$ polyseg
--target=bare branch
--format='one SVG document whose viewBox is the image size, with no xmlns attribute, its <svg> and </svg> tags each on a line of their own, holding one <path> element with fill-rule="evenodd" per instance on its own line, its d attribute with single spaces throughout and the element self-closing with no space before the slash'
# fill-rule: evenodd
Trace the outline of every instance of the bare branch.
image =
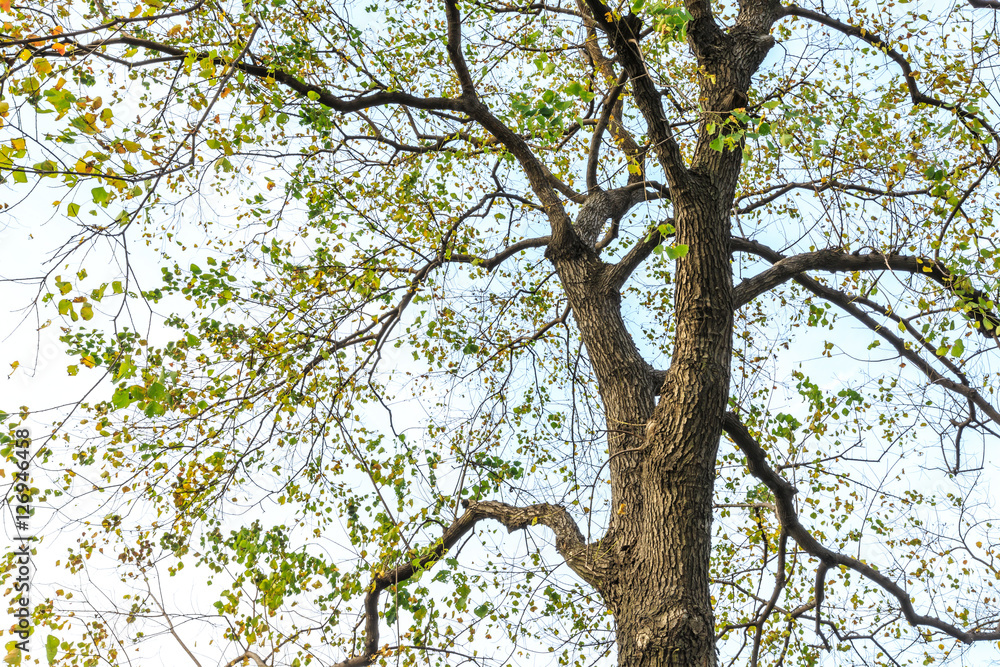
<svg viewBox="0 0 1000 667">
<path fill-rule="evenodd" d="M 734 307 L 739 308 L 771 289 L 807 271 L 893 271 L 925 276 L 941 286 L 954 296 L 972 305 L 965 315 L 974 322 L 979 333 L 989 339 L 995 339 L 1000 328 L 1000 313 L 994 312 L 995 300 L 986 292 L 971 287 L 966 279 L 956 277 L 938 261 L 926 257 L 881 253 L 849 254 L 839 249 L 827 249 L 786 257 L 755 241 L 733 238 L 732 249 L 754 253 L 773 263 L 772 267 L 742 282 L 734 288 Z"/>
<path fill-rule="evenodd" d="M 365 601 L 365 651 L 338 663 L 333 667 L 361 667 L 374 663 L 379 656 L 380 618 L 379 610 L 381 593 L 388 588 L 408 580 L 416 574 L 432 567 L 481 520 L 490 519 L 497 521 L 513 532 L 535 524 L 545 525 L 556 535 L 556 548 L 573 570 L 590 583 L 600 582 L 600 575 L 590 558 L 593 549 L 588 546 L 579 528 L 564 507 L 547 504 L 539 504 L 526 507 L 518 507 L 495 501 L 474 502 L 464 501 L 466 511 L 448 527 L 434 545 L 427 547 L 422 555 L 412 554 L 409 561 L 391 570 L 377 573 L 369 585 Z"/>
<path fill-rule="evenodd" d="M 975 121 L 982 125 L 995 141 L 1000 141 L 1000 136 L 984 117 L 966 110 L 957 102 L 944 102 L 921 91 L 911 66 L 907 58 L 880 35 L 862 27 L 844 23 L 821 12 L 807 9 L 792 4 L 783 8 L 783 15 L 788 16 L 795 16 L 811 20 L 836 30 L 848 36 L 856 38 L 877 48 L 900 67 L 912 102 L 916 105 L 923 104 L 951 111 L 965 121 Z M 969 126 L 971 132 L 978 134 L 977 130 Z M 970 5 L 976 6 L 971 0 Z"/>
<path fill-rule="evenodd" d="M 924 626 L 938 630 L 965 643 L 980 641 L 994 641 L 1000 639 L 1000 631 L 984 632 L 969 632 L 936 617 L 917 613 L 907 591 L 887 576 L 860 560 L 831 550 L 819 543 L 801 523 L 795 510 L 793 499 L 798 490 L 769 466 L 764 450 L 734 413 L 728 411 L 723 418 L 723 428 L 746 456 L 747 466 L 751 474 L 765 484 L 775 497 L 778 518 L 784 530 L 806 551 L 821 562 L 820 570 L 824 571 L 834 565 L 846 567 L 857 572 L 880 587 L 897 600 L 904 617 L 913 626 Z M 821 593 L 822 578 L 817 577 L 817 595 Z M 821 600 L 817 597 L 817 607 Z"/>
</svg>

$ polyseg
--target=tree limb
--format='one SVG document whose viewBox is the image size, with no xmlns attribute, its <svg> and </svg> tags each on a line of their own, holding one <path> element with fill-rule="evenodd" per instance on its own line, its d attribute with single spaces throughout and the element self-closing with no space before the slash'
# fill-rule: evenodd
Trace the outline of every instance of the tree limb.
<svg viewBox="0 0 1000 667">
<path fill-rule="evenodd" d="M 995 312 L 995 300 L 983 290 L 972 288 L 965 278 L 958 278 L 940 263 L 930 258 L 909 255 L 873 253 L 859 254 L 849 254 L 839 249 L 826 249 L 787 257 L 755 241 L 734 238 L 731 246 L 735 250 L 753 253 L 771 262 L 772 266 L 756 276 L 745 280 L 734 288 L 734 307 L 740 308 L 767 291 L 807 271 L 874 271 L 883 270 L 915 274 L 925 276 L 941 286 L 964 303 L 972 305 L 964 314 L 976 324 L 976 330 L 987 339 L 995 339 L 1000 331 L 1000 313 Z"/>
<path fill-rule="evenodd" d="M 606 34 L 632 85 L 632 95 L 647 124 L 647 130 L 658 158 L 667 175 L 669 186 L 675 187 L 686 179 L 687 172 L 680 149 L 664 116 L 661 96 L 650 76 L 639 48 L 639 34 L 641 30 L 641 21 L 634 15 L 614 20 L 614 14 L 602 0 L 586 0 L 596 26 Z"/>
<path fill-rule="evenodd" d="M 896 598 L 905 619 L 913 626 L 924 626 L 936 629 L 967 644 L 978 641 L 994 641 L 1000 639 L 1000 631 L 984 632 L 968 632 L 939 618 L 917 613 L 907 591 L 891 579 L 862 561 L 829 549 L 818 542 L 799 520 L 793 500 L 798 490 L 771 468 L 767 460 L 765 451 L 733 412 L 727 412 L 723 418 L 723 429 L 744 453 L 750 473 L 766 485 L 775 497 L 778 518 L 783 528 L 796 542 L 799 546 L 821 562 L 820 569 L 824 571 L 834 565 L 846 567 L 857 572 L 880 587 L 886 592 Z M 820 600 L 819 596 L 822 579 L 817 577 L 817 608 Z"/>
<path fill-rule="evenodd" d="M 619 96 L 624 87 L 627 78 L 623 73 L 619 78 L 614 88 L 609 92 L 604 101 L 604 108 L 595 128 L 591 139 L 586 172 L 586 182 L 588 194 L 592 194 L 598 189 L 597 178 L 597 170 L 603 133 L 607 127 L 615 108 L 619 103 Z"/>
<path fill-rule="evenodd" d="M 834 29 L 845 35 L 859 39 L 877 48 L 898 65 L 902 72 L 909 95 L 913 104 L 924 104 L 953 112 L 965 121 L 975 121 L 981 124 L 996 142 L 1000 142 L 1000 137 L 992 126 L 984 117 L 963 109 L 959 103 L 948 103 L 926 94 L 920 89 L 909 62 L 905 56 L 893 47 L 880 35 L 861 27 L 844 23 L 821 12 L 803 8 L 791 3 L 783 8 L 783 15 L 801 17 L 821 24 Z M 971 7 L 982 6 L 974 4 L 977 0 L 970 0 Z M 975 129 L 969 128 L 972 133 L 979 134 Z"/>
<path fill-rule="evenodd" d="M 434 544 L 425 549 L 424 553 L 391 570 L 377 572 L 369 586 L 365 601 L 365 652 L 338 663 L 333 667 L 363 667 L 373 663 L 379 658 L 380 618 L 380 598 L 383 591 L 409 579 L 418 573 L 432 567 L 482 520 L 491 519 L 500 522 L 510 532 L 525 529 L 530 525 L 539 524 L 548 527 L 556 535 L 556 548 L 572 569 L 589 583 L 600 584 L 601 577 L 590 557 L 592 550 L 573 519 L 565 508 L 547 503 L 518 507 L 495 501 L 472 502 L 462 501 L 466 511 L 454 521 Z"/>
<path fill-rule="evenodd" d="M 928 361 L 923 358 L 909 345 L 887 327 L 883 326 L 858 306 L 859 298 L 825 286 L 805 275 L 795 275 L 793 280 L 821 298 L 835 304 L 890 344 L 900 356 L 910 362 L 935 385 L 940 386 L 964 397 L 973 403 L 996 423 L 1000 426 L 1000 412 L 972 387 L 964 375 L 960 375 L 961 383 L 948 378 L 941 373 Z M 782 255 L 756 242 L 743 239 L 733 239 L 733 248 L 752 252 L 772 261 Z M 912 328 L 908 330 L 920 343 L 925 341 Z M 886 314 L 884 308 L 876 305 L 876 309 L 882 314 Z"/>
</svg>

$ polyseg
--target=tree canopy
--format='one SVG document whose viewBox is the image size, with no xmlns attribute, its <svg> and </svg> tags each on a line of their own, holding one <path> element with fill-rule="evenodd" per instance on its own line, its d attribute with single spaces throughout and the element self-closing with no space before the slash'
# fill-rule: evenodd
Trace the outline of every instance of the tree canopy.
<svg viewBox="0 0 1000 667">
<path fill-rule="evenodd" d="M 58 331 L 69 373 L 94 387 L 36 436 L 35 496 L 55 513 L 41 544 L 60 546 L 62 572 L 39 572 L 35 643 L 55 665 L 148 664 L 292 665 L 892 665 L 994 660 L 1000 643 L 1000 536 L 988 486 L 1000 440 L 998 166 L 998 3 L 893 1 L 529 0 L 392 0 L 334 3 L 323 0 L 0 0 L 0 166 L 6 252 L 42 245 L 51 252 L 38 272 L 0 277 L 38 289 L 23 327 Z M 5 454 L 15 429 L 50 417 L 41 398 L 4 395 Z M 199 594 L 178 603 L 177 589 L 195 584 Z"/>
</svg>

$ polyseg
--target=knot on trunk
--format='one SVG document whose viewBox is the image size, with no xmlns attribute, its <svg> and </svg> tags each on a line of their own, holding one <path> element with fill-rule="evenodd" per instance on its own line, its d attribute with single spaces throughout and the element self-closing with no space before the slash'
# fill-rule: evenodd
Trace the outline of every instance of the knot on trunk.
<svg viewBox="0 0 1000 667">
<path fill-rule="evenodd" d="M 667 658 L 666 664 L 675 664 L 670 661 L 679 656 L 686 656 L 698 653 L 698 647 L 711 642 L 710 621 L 682 606 L 672 606 L 661 614 L 642 623 L 636 633 L 635 644 L 640 653 L 659 654 Z"/>
<path fill-rule="evenodd" d="M 588 196 L 577 217 L 574 228 L 579 238 L 591 249 L 595 248 L 599 233 L 607 221 L 611 220 L 616 224 L 632 207 L 645 200 L 645 189 L 637 184 L 608 191 L 598 189 Z"/>
</svg>

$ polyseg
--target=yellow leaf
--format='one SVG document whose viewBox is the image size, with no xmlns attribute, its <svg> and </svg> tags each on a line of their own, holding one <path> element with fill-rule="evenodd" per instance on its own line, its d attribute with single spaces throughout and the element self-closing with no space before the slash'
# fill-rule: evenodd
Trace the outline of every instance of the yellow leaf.
<svg viewBox="0 0 1000 667">
<path fill-rule="evenodd" d="M 86 355 L 88 356 L 81 357 L 81 363 L 82 363 L 89 368 L 93 368 L 97 365 L 94 359 L 91 355 Z"/>
<path fill-rule="evenodd" d="M 19 151 L 20 150 L 24 150 L 26 146 L 26 140 L 22 137 L 18 137 L 11 140 L 11 144 L 14 149 Z"/>
</svg>

